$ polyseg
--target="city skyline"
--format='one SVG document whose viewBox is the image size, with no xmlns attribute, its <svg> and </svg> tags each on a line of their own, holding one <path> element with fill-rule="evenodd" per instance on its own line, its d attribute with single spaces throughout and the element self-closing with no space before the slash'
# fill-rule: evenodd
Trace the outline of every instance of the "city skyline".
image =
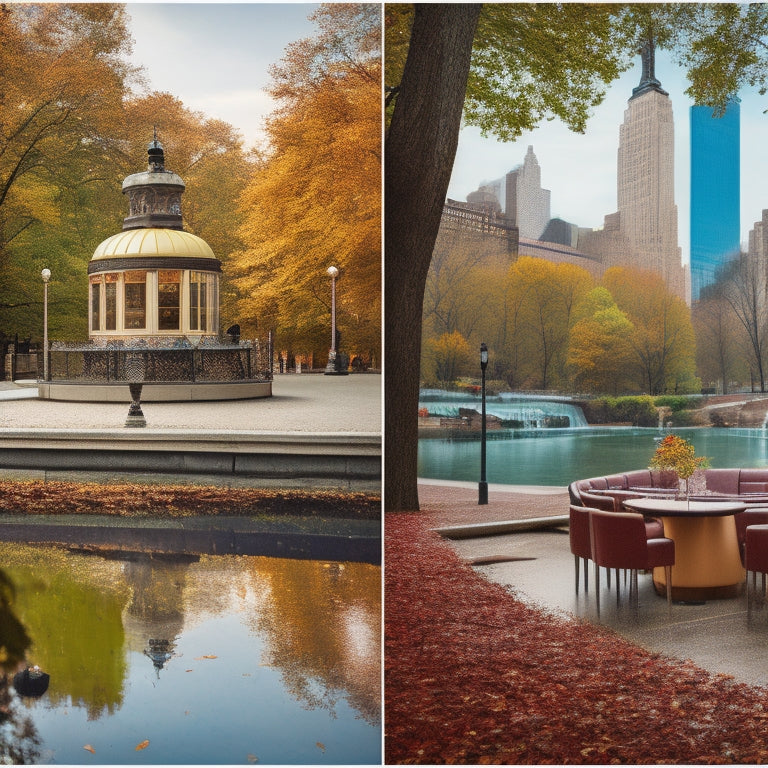
<svg viewBox="0 0 768 768">
<path fill-rule="evenodd" d="M 532 144 L 540 166 L 542 186 L 551 190 L 551 215 L 582 227 L 601 228 L 605 215 L 617 210 L 617 158 L 619 130 L 628 101 L 640 79 L 641 68 L 639 55 L 633 67 L 610 85 L 603 103 L 594 110 L 584 135 L 572 133 L 559 121 L 544 122 L 535 130 L 526 132 L 515 142 L 505 143 L 481 137 L 479 129 L 468 127 L 462 129 L 448 193 L 449 198 L 461 201 L 482 183 L 496 178 L 523 163 L 528 146 Z M 761 114 L 768 105 L 768 97 L 762 97 L 754 90 L 744 89 L 739 95 L 741 102 L 741 203 L 739 239 L 745 251 L 749 231 L 761 217 L 762 208 L 768 208 L 768 187 L 762 181 L 768 174 L 768 148 L 762 138 L 768 126 L 768 116 Z M 678 209 L 678 243 L 682 250 L 683 263 L 688 264 L 690 251 L 690 128 L 688 115 L 692 100 L 683 94 L 686 84 L 684 72 L 672 62 L 668 52 L 660 51 L 656 55 L 656 76 L 670 96 L 674 115 L 675 199 Z"/>
</svg>

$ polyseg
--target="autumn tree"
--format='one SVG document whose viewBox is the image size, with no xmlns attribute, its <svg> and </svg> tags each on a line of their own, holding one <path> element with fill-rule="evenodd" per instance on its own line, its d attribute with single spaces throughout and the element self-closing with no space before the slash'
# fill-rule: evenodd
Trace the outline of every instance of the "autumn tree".
<svg viewBox="0 0 768 768">
<path fill-rule="evenodd" d="M 378 362 L 381 325 L 381 295 L 380 226 L 381 188 L 380 7 L 362 4 L 330 4 L 321 6 L 312 17 L 319 29 L 317 36 L 292 44 L 282 62 L 273 68 L 270 92 L 279 105 L 266 124 L 269 145 L 264 151 L 241 201 L 245 221 L 238 233 L 246 246 L 232 256 L 231 265 L 240 297 L 237 305 L 243 327 L 275 328 L 279 344 L 298 352 L 326 353 L 330 343 L 330 282 L 326 273 L 331 264 L 340 270 L 337 286 L 337 325 L 342 335 L 342 348 Z"/>
<path fill-rule="evenodd" d="M 634 325 L 630 344 L 632 352 L 630 369 L 635 387 L 651 395 L 700 391 L 700 381 L 695 378 L 695 339 L 688 306 L 681 298 L 672 294 L 661 276 L 654 272 L 624 267 L 614 267 L 607 270 L 601 283 L 609 290 L 617 305 Z"/>
<path fill-rule="evenodd" d="M 760 391 L 764 393 L 766 384 L 766 357 L 768 342 L 768 286 L 766 282 L 765 266 L 758 257 L 742 254 L 736 259 L 732 260 L 726 267 L 720 279 L 723 284 L 723 294 L 746 335 L 748 343 L 750 369 L 759 381 Z"/>
<path fill-rule="evenodd" d="M 436 338 L 442 334 L 458 331 L 467 339 L 473 338 L 479 347 L 480 340 L 491 341 L 491 329 L 486 319 L 489 315 L 496 319 L 503 291 L 503 284 L 510 258 L 503 238 L 490 238 L 479 232 L 446 224 L 440 230 L 427 278 L 424 301 L 423 330 L 426 338 Z"/>
<path fill-rule="evenodd" d="M 744 365 L 745 351 L 743 342 L 746 334 L 730 304 L 725 297 L 722 283 L 716 283 L 692 307 L 692 319 L 697 341 L 697 368 L 703 381 L 712 385 L 724 394 L 728 393 L 730 382 L 738 377 Z"/>
<path fill-rule="evenodd" d="M 696 101 L 721 109 L 744 83 L 764 87 L 768 81 L 768 52 L 762 40 L 768 30 L 765 7 L 730 4 L 663 4 L 605 5 L 509 3 L 480 5 L 415 5 L 406 58 L 401 55 L 406 27 L 401 13 L 389 15 L 400 51 L 389 59 L 385 87 L 395 100 L 386 145 L 385 276 L 388 328 L 385 364 L 391 373 L 386 390 L 385 440 L 399 449 L 386 469 L 385 509 L 419 509 L 416 476 L 417 431 L 419 334 L 424 283 L 450 178 L 466 95 L 468 117 L 486 130 L 510 140 L 547 117 L 561 117 L 570 127 L 583 132 L 590 108 L 601 100 L 606 84 L 617 77 L 637 51 L 639 42 L 652 34 L 659 47 L 672 50 L 692 81 L 689 92 Z"/>
<path fill-rule="evenodd" d="M 114 159 L 121 118 L 121 101 L 134 73 L 126 61 L 130 43 L 124 6 L 108 4 L 52 4 L 4 4 L 0 6 L 0 227 L 0 325 L 28 333 L 41 325 L 42 306 L 40 270 L 46 265 L 53 271 L 51 328 L 70 327 L 66 319 L 74 300 L 74 292 L 86 272 L 75 252 L 79 246 L 78 208 L 103 191 L 110 164 Z"/>
<path fill-rule="evenodd" d="M 610 293 L 604 286 L 598 286 L 585 295 L 574 312 L 574 320 L 570 332 L 567 362 L 573 385 L 578 391 L 619 394 L 630 380 L 627 373 L 631 363 L 631 341 L 634 328 L 626 314 L 620 310 Z"/>
<path fill-rule="evenodd" d="M 572 311 L 578 299 L 592 287 L 592 279 L 584 269 L 568 264 L 556 264 L 544 259 L 522 256 L 510 267 L 507 278 L 510 303 L 515 309 L 514 332 L 515 344 L 521 348 L 517 353 L 520 367 L 518 375 L 526 388 L 544 389 L 563 384 Z"/>
<path fill-rule="evenodd" d="M 461 333 L 457 331 L 449 333 L 443 333 L 437 338 L 429 339 L 425 345 L 425 352 L 422 362 L 422 376 L 425 381 L 439 383 L 444 385 L 454 381 L 460 376 L 469 373 L 472 362 L 472 351 L 469 343 Z"/>
</svg>

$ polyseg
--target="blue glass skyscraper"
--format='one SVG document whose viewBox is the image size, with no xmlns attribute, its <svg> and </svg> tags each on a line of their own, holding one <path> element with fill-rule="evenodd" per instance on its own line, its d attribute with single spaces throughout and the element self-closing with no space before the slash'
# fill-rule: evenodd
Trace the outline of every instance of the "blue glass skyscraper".
<svg viewBox="0 0 768 768">
<path fill-rule="evenodd" d="M 690 254 L 691 296 L 693 301 L 700 299 L 701 289 L 714 282 L 718 268 L 740 252 L 740 109 L 738 101 L 730 102 L 723 116 L 717 117 L 709 106 L 692 106 L 690 114 L 691 128 Z"/>
</svg>

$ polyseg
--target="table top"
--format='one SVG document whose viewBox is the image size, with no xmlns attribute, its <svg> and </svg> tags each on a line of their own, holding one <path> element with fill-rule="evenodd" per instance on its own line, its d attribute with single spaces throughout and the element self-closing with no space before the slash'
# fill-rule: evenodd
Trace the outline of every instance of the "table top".
<svg viewBox="0 0 768 768">
<path fill-rule="evenodd" d="M 644 514 L 652 514 L 663 517 L 685 517 L 728 516 L 743 511 L 747 508 L 747 504 L 733 501 L 696 501 L 653 498 L 638 498 L 624 500 L 624 506 Z"/>
</svg>

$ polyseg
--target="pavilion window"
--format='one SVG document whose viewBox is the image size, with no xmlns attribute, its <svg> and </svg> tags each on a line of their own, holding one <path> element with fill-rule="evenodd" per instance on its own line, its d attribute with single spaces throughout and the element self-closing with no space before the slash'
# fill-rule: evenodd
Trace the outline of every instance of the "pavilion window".
<svg viewBox="0 0 768 768">
<path fill-rule="evenodd" d="M 91 324 L 91 331 L 97 331 L 101 330 L 101 290 L 103 282 L 101 275 L 90 276 Z"/>
<path fill-rule="evenodd" d="M 125 330 L 134 329 L 142 329 L 146 328 L 147 293 L 146 286 L 147 279 L 145 271 L 127 271 L 124 276 L 124 326 Z"/>
<path fill-rule="evenodd" d="M 200 331 L 204 332 L 208 330 L 207 316 L 208 308 L 208 289 L 209 279 L 207 274 L 202 272 L 192 271 L 190 274 L 190 310 L 189 327 L 191 331 Z"/>
<path fill-rule="evenodd" d="M 179 330 L 180 324 L 181 271 L 177 270 L 159 270 L 158 275 L 158 329 L 162 331 Z"/>
<path fill-rule="evenodd" d="M 117 326 L 117 297 L 118 275 L 114 273 L 105 275 L 105 330 L 110 331 L 116 330 Z"/>
</svg>

